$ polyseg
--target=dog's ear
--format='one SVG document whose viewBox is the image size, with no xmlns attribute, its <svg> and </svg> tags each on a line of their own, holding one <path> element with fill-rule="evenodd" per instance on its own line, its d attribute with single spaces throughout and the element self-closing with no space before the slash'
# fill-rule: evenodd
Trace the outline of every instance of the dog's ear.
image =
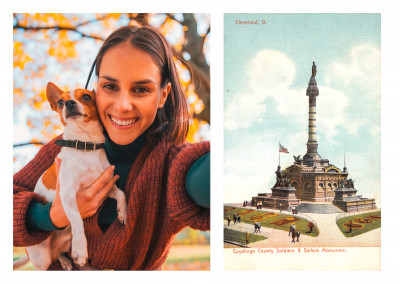
<svg viewBox="0 0 400 284">
<path fill-rule="evenodd" d="M 96 94 L 95 88 L 94 90 L 93 88 L 91 92 L 92 92 L 95 96 Z"/>
<path fill-rule="evenodd" d="M 50 82 L 49 82 L 47 86 L 46 92 L 47 98 L 50 104 L 52 110 L 57 111 L 57 103 L 60 98 L 63 91 L 60 89 L 54 84 Z"/>
</svg>

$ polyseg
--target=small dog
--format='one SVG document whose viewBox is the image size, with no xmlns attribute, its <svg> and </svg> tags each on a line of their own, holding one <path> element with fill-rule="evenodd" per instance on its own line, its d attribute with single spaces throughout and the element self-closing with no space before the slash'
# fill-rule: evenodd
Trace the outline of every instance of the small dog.
<svg viewBox="0 0 400 284">
<path fill-rule="evenodd" d="M 76 203 L 76 193 L 82 187 L 91 185 L 100 175 L 104 170 L 110 166 L 103 148 L 105 139 L 96 106 L 94 93 L 84 89 L 78 89 L 72 92 L 64 92 L 52 83 L 48 83 L 46 93 L 51 109 L 57 112 L 64 127 L 63 140 L 59 140 L 55 143 L 63 147 L 58 156 L 62 161 L 59 172 L 60 193 L 60 199 L 66 215 L 71 225 L 60 231 L 53 232 L 49 238 L 39 244 L 25 248 L 28 256 L 14 263 L 14 269 L 24 264 L 30 259 L 37 270 L 47 270 L 51 263 L 58 259 L 65 270 L 72 270 L 72 262 L 64 253 L 69 251 L 72 242 L 71 255 L 75 263 L 82 266 L 86 264 L 88 256 L 86 239 L 83 222 Z M 40 178 L 35 187 L 34 192 L 42 196 L 49 202 L 54 201 L 56 190 L 56 167 L 55 162 Z M 118 219 L 121 223 L 126 224 L 126 198 L 124 193 L 114 185 L 108 196 L 117 200 Z"/>
</svg>

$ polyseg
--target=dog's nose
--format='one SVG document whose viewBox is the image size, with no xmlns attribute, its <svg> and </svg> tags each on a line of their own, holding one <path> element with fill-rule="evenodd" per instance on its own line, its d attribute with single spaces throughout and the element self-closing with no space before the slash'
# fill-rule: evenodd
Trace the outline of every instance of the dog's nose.
<svg viewBox="0 0 400 284">
<path fill-rule="evenodd" d="M 65 102 L 65 105 L 67 108 L 71 108 L 75 107 L 76 103 L 74 100 L 69 100 Z"/>
</svg>

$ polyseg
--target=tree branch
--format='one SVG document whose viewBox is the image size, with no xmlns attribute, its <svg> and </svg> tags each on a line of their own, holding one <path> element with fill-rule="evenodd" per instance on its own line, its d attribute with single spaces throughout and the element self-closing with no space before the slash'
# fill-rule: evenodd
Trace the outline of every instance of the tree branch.
<svg viewBox="0 0 400 284">
<path fill-rule="evenodd" d="M 28 142 L 24 143 L 16 144 L 13 145 L 13 148 L 25 146 L 30 145 L 45 145 L 46 143 L 38 141 L 39 142 Z"/>
<path fill-rule="evenodd" d="M 13 29 L 17 29 L 30 30 L 36 31 L 43 30 L 49 30 L 53 29 L 58 31 L 63 30 L 71 31 L 75 32 L 79 34 L 83 37 L 90 38 L 103 41 L 106 40 L 102 38 L 94 35 L 89 35 L 84 33 L 77 30 L 76 27 L 56 26 L 35 27 L 29 26 L 23 26 L 17 23 L 18 24 L 14 25 Z"/>
</svg>

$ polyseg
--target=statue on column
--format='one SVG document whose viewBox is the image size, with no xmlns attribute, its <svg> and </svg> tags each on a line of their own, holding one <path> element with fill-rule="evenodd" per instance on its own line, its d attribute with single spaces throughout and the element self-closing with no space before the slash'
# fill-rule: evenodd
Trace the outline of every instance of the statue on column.
<svg viewBox="0 0 400 284">
<path fill-rule="evenodd" d="M 312 71 L 312 77 L 315 77 L 317 72 L 315 63 L 313 60 Z"/>
</svg>

